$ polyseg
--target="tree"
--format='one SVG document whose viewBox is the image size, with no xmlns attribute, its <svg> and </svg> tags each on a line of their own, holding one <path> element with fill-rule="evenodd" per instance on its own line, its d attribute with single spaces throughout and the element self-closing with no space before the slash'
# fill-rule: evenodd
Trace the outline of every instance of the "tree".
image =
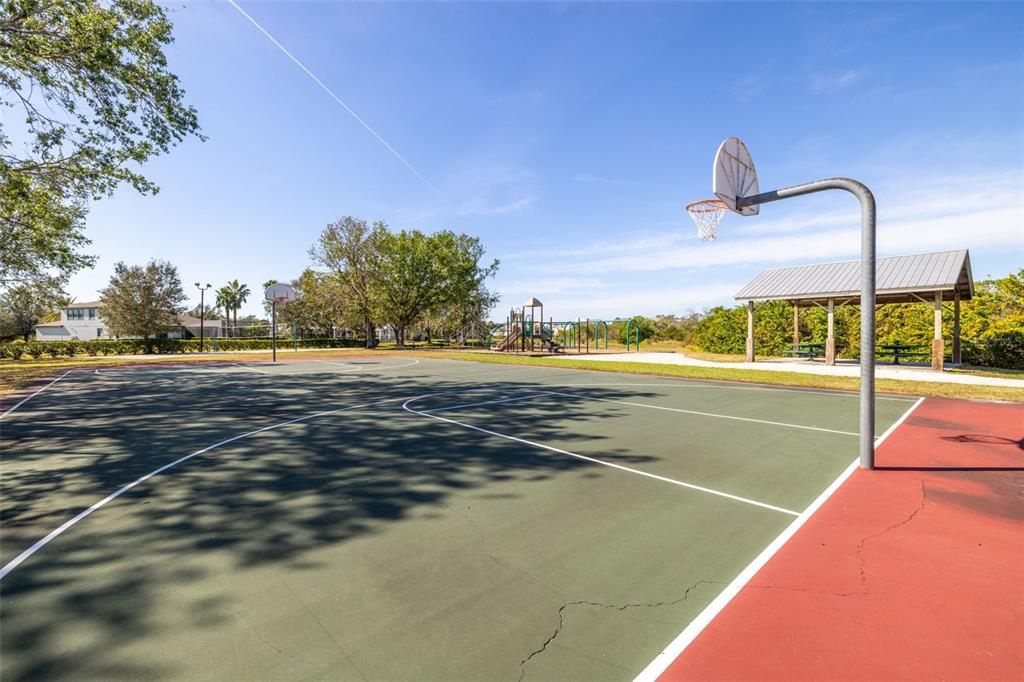
<svg viewBox="0 0 1024 682">
<path fill-rule="evenodd" d="M 216 307 L 224 310 L 225 318 L 229 317 L 234 304 L 231 290 L 226 286 L 221 286 L 215 293 L 215 305 Z M 237 327 L 237 322 L 232 323 L 232 327 Z"/>
<path fill-rule="evenodd" d="M 201 306 L 197 305 L 187 312 L 188 315 L 197 318 L 203 318 L 207 320 L 212 320 L 221 319 L 218 313 L 219 307 L 205 304 Z"/>
<path fill-rule="evenodd" d="M 264 291 L 275 284 L 280 282 L 276 279 L 270 279 L 262 283 L 262 287 Z M 269 316 L 271 315 L 272 307 L 273 307 L 271 302 L 264 300 L 263 302 L 263 306 L 265 313 Z"/>
<path fill-rule="evenodd" d="M 419 230 L 403 231 L 396 233 L 388 232 L 379 236 L 377 250 L 377 270 L 378 278 L 373 292 L 382 319 L 395 327 L 397 347 L 404 347 L 407 328 L 439 300 L 444 279 L 443 270 L 432 248 L 432 240 Z"/>
<path fill-rule="evenodd" d="M 653 337 L 655 330 L 655 325 L 654 320 L 640 316 L 635 316 L 627 320 L 617 321 L 611 325 L 609 332 L 610 336 L 614 338 L 621 344 L 635 344 L 639 337 L 639 341 L 643 341 Z M 584 327 L 580 332 L 581 338 L 585 339 L 588 332 Z M 627 325 L 629 334 L 627 341 Z"/>
<path fill-rule="evenodd" d="M 335 327 L 344 325 L 346 313 L 344 290 L 337 275 L 333 273 L 320 273 L 308 267 L 292 284 L 298 295 L 298 299 L 287 304 L 286 308 L 289 320 L 293 321 L 302 329 L 311 329 L 327 333 L 333 332 Z"/>
<path fill-rule="evenodd" d="M 236 279 L 228 283 L 225 288 L 229 295 L 229 300 L 231 304 L 231 311 L 233 320 L 233 324 L 237 325 L 237 313 L 240 308 L 247 300 L 248 296 L 252 293 L 246 284 L 240 284 L 238 280 Z M 225 312 L 227 315 L 227 308 Z"/>
<path fill-rule="evenodd" d="M 93 264 L 94 258 L 81 252 L 89 242 L 83 231 L 88 202 L 110 193 L 125 182 L 144 194 L 158 191 L 136 168 L 191 135 L 200 136 L 196 110 L 183 103 L 184 93 L 176 77 L 168 71 L 164 48 L 174 40 L 164 10 L 151 0 L 0 0 L 0 106 L 19 110 L 17 114 L 3 118 L 0 133 L 0 280 L 32 281 L 50 276 L 63 285 L 72 273 Z M 20 121 L 22 126 L 10 132 L 13 121 Z"/>
<path fill-rule="evenodd" d="M 20 284 L 9 288 L 0 295 L 0 326 L 3 334 L 14 334 L 22 336 L 27 342 L 36 325 L 40 323 L 52 309 L 56 302 L 52 291 L 45 287 L 27 284 Z"/>
<path fill-rule="evenodd" d="M 416 230 L 395 232 L 384 231 L 375 234 L 376 278 L 373 295 L 380 318 L 395 327 L 397 346 L 404 347 L 408 328 L 427 314 L 443 309 L 486 313 L 496 300 L 482 284 L 497 271 L 498 261 L 484 268 L 480 264 L 484 251 L 477 238 L 446 231 L 428 235 Z"/>
<path fill-rule="evenodd" d="M 718 306 L 707 311 L 697 327 L 696 336 L 699 345 L 704 351 L 723 354 L 738 354 L 744 352 L 746 335 L 746 312 L 743 306 L 728 308 Z"/>
<path fill-rule="evenodd" d="M 350 314 L 358 318 L 363 327 L 368 348 L 375 344 L 375 324 L 376 305 L 375 288 L 379 278 L 377 269 L 379 260 L 379 247 L 384 236 L 389 233 L 385 223 L 377 222 L 370 226 L 366 221 L 346 216 L 325 228 L 317 242 L 309 251 L 314 262 L 327 268 L 335 277 L 335 282 L 341 289 Z"/>
<path fill-rule="evenodd" d="M 128 266 L 122 262 L 116 263 L 110 283 L 101 293 L 101 300 L 104 306 L 102 315 L 111 334 L 117 336 L 131 336 L 147 338 L 158 334 L 178 324 L 178 316 L 184 309 L 185 295 L 176 267 L 166 261 L 152 260 L 145 266 Z"/>
<path fill-rule="evenodd" d="M 442 329 L 451 332 L 458 332 L 472 323 L 480 323 L 486 320 L 490 312 L 501 298 L 486 287 L 486 280 L 494 276 L 499 268 L 499 261 L 495 260 L 486 266 L 480 266 L 484 253 L 484 249 L 478 238 L 443 230 L 431 237 L 433 251 L 443 271 L 443 283 L 438 300 L 430 307 Z"/>
</svg>

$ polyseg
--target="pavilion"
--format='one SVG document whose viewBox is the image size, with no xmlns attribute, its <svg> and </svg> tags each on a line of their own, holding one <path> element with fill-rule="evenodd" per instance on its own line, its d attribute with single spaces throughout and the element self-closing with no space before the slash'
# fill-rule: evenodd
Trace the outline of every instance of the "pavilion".
<svg viewBox="0 0 1024 682">
<path fill-rule="evenodd" d="M 954 320 L 952 344 L 952 363 L 961 363 L 960 314 L 960 301 L 972 299 L 973 283 L 968 250 L 959 250 L 882 258 L 877 261 L 876 280 L 876 301 L 878 305 L 923 302 L 934 306 L 934 336 L 931 352 L 931 365 L 934 370 L 942 371 L 945 346 L 942 334 L 943 301 L 952 301 Z M 754 302 L 785 299 L 791 303 L 794 311 L 793 344 L 799 344 L 799 316 L 801 307 L 820 306 L 828 311 L 828 329 L 825 350 L 825 364 L 835 365 L 834 311 L 837 306 L 860 304 L 860 261 L 841 262 L 771 269 L 763 272 L 736 294 L 735 300 L 747 302 L 746 360 L 754 362 Z"/>
</svg>

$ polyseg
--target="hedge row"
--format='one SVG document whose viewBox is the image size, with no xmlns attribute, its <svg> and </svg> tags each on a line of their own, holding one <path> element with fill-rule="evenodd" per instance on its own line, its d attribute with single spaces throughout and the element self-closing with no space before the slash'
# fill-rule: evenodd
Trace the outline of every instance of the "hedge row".
<svg viewBox="0 0 1024 682">
<path fill-rule="evenodd" d="M 86 341 L 35 341 L 25 342 L 17 341 L 0 344 L 0 359 L 19 359 L 26 356 L 36 359 L 43 357 L 72 357 L 83 354 L 91 356 L 104 355 L 165 354 L 193 353 L 201 351 L 199 339 L 99 339 Z M 289 349 L 297 346 L 301 348 L 327 348 L 360 347 L 365 345 L 364 341 L 344 339 L 319 338 L 312 339 L 278 339 L 278 349 Z M 271 350 L 272 340 L 265 338 L 216 339 L 216 351 Z M 202 350 L 208 352 L 213 350 L 213 341 L 208 339 L 203 342 Z"/>
<path fill-rule="evenodd" d="M 1024 331 L 1010 330 L 985 335 L 979 340 L 964 340 L 962 351 L 964 361 L 975 365 L 987 367 L 1024 370 Z"/>
</svg>

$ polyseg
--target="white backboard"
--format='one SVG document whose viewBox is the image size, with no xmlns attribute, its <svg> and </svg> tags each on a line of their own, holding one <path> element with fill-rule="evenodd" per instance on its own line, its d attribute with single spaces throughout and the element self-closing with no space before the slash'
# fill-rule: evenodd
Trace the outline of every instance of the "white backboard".
<svg viewBox="0 0 1024 682">
<path fill-rule="evenodd" d="M 736 198 L 751 196 L 759 193 L 758 179 L 754 164 L 745 144 L 738 137 L 730 137 L 722 142 L 715 156 L 713 168 L 713 192 L 730 210 L 745 215 L 756 215 L 759 211 L 759 205 L 749 206 L 737 210 Z"/>
<path fill-rule="evenodd" d="M 269 302 L 286 302 L 295 300 L 297 295 L 294 289 L 289 285 L 281 283 L 277 283 L 272 285 L 265 290 L 265 300 Z"/>
</svg>

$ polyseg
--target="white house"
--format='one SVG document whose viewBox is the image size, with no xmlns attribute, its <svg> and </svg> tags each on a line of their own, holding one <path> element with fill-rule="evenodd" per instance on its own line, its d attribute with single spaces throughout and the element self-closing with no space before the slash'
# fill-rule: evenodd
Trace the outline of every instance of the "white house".
<svg viewBox="0 0 1024 682">
<path fill-rule="evenodd" d="M 72 304 L 60 310 L 61 320 L 40 324 L 35 327 L 37 341 L 83 340 L 111 338 L 103 323 L 101 314 L 103 303 L 99 301 Z M 177 329 L 170 329 L 163 336 L 167 338 L 185 338 L 200 337 L 200 319 L 189 315 L 181 315 L 178 319 L 181 327 Z M 202 322 L 205 337 L 212 338 L 221 336 L 222 321 L 218 319 L 211 320 L 207 319 Z"/>
<path fill-rule="evenodd" d="M 36 339 L 44 341 L 82 340 L 102 338 L 110 338 L 105 329 L 100 314 L 102 303 L 98 301 L 74 303 L 60 310 L 60 321 L 49 322 L 35 325 Z"/>
</svg>

